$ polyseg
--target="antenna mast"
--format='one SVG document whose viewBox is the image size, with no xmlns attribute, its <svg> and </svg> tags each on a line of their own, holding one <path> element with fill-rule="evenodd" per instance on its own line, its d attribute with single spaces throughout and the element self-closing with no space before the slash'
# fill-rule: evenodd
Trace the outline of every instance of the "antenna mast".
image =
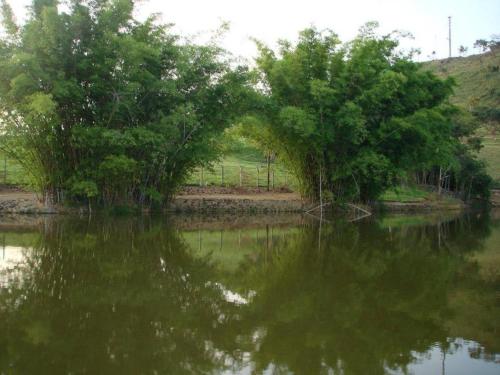
<svg viewBox="0 0 500 375">
<path fill-rule="evenodd" d="M 451 16 L 448 17 L 449 34 L 448 38 L 449 44 L 449 58 L 453 57 L 452 56 L 452 50 L 451 33 Z"/>
</svg>

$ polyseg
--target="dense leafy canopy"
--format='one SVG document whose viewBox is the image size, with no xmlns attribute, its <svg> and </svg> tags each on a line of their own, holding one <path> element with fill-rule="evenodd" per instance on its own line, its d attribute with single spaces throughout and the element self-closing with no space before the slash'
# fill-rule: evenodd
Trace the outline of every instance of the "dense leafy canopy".
<svg viewBox="0 0 500 375">
<path fill-rule="evenodd" d="M 407 173 L 430 169 L 435 166 L 457 166 L 456 156 L 461 144 L 461 138 L 456 136 L 456 109 L 447 104 L 447 99 L 452 92 L 453 79 L 441 80 L 429 72 L 421 70 L 419 65 L 411 60 L 411 55 L 398 52 L 398 40 L 395 34 L 380 37 L 375 34 L 376 24 L 370 23 L 361 29 L 358 37 L 350 43 L 342 44 L 334 33 L 307 29 L 301 32 L 298 42 L 294 45 L 282 40 L 278 53 L 258 42 L 260 55 L 257 61 L 263 84 L 269 94 L 266 109 L 258 115 L 260 122 L 269 128 L 278 144 L 281 152 L 301 181 L 303 193 L 313 199 L 319 196 L 320 186 L 335 199 L 351 199 L 372 200 Z"/>
<path fill-rule="evenodd" d="M 266 154 L 268 163 L 277 153 L 287 162 L 300 181 L 303 195 L 316 200 L 324 191 L 327 199 L 372 201 L 389 187 L 417 173 L 432 174 L 434 183 L 440 186 L 454 179 L 453 187 L 469 197 L 474 194 L 486 195 L 490 181 L 482 166 L 469 151 L 478 149 L 478 144 L 469 142 L 474 129 L 447 100 L 453 89 L 453 79 L 441 80 L 412 61 L 412 55 L 398 52 L 398 34 L 377 36 L 375 22 L 365 25 L 356 39 L 343 45 L 334 32 L 320 32 L 313 28 L 302 31 L 296 44 L 281 40 L 278 53 L 257 42 L 260 52 L 255 73 L 234 64 L 214 40 L 204 46 L 183 40 L 152 17 L 141 23 L 133 18 L 134 0 L 68 1 L 63 11 L 57 0 L 33 0 L 28 19 L 21 28 L 16 24 L 9 3 L 1 1 L 4 36 L 0 38 L 0 118 L 2 149 L 18 159 L 32 176 L 36 185 L 50 201 L 81 200 L 103 204 L 132 203 L 158 205 L 166 203 L 195 167 L 214 160 L 221 149 L 221 133 L 237 119 L 243 119 L 240 133 L 253 139 Z"/>
<path fill-rule="evenodd" d="M 141 23 L 133 19 L 134 0 L 70 1 L 68 11 L 61 11 L 56 0 L 33 0 L 29 18 L 23 28 L 16 27 L 9 5 L 3 0 L 4 29 L 9 32 L 0 42 L 0 108 L 4 130 L 4 148 L 19 159 L 35 178 L 37 186 L 56 201 L 61 201 L 65 195 L 75 199 L 91 198 L 105 204 L 128 202 L 148 203 L 166 201 L 193 168 L 216 155 L 215 137 L 231 123 L 246 92 L 246 67 L 232 67 L 226 54 L 213 42 L 202 46 L 183 41 L 152 17 Z"/>
</svg>

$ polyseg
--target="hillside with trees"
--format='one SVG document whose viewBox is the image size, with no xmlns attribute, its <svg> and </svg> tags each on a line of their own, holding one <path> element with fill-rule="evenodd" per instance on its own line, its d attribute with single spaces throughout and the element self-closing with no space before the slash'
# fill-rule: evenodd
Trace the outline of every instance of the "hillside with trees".
<svg viewBox="0 0 500 375">
<path fill-rule="evenodd" d="M 451 97 L 451 102 L 473 113 L 481 123 L 481 127 L 477 133 L 483 137 L 483 147 L 480 153 L 480 157 L 488 162 L 488 171 L 496 181 L 496 185 L 500 186 L 500 142 L 498 138 L 500 131 L 500 51 L 498 47 L 488 47 L 488 42 L 484 41 L 477 46 L 481 48 L 482 53 L 465 57 L 455 57 L 450 59 L 436 60 L 425 63 L 424 67 L 442 78 L 453 77 L 457 84 Z"/>
<path fill-rule="evenodd" d="M 452 103 L 456 104 L 468 109 L 472 109 L 478 106 L 500 108 L 500 50 L 496 50 L 465 57 L 456 57 L 449 59 L 436 60 L 425 63 L 423 66 L 442 78 L 453 77 L 456 81 L 457 85 L 451 98 Z"/>
</svg>

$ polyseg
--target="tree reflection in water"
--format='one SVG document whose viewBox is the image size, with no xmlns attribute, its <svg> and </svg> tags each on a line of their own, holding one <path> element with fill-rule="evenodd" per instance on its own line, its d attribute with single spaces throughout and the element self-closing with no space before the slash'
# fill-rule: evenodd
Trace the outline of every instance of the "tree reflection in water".
<svg viewBox="0 0 500 375">
<path fill-rule="evenodd" d="M 76 218 L 48 219 L 31 236 L 31 248 L 17 265 L 1 272 L 10 276 L 9 283 L 0 288 L 0 373 L 25 374 L 120 374 L 257 372 L 310 374 L 328 372 L 351 374 L 383 374 L 389 371 L 403 372 L 426 353 L 437 348 L 443 353 L 454 354 L 461 337 L 481 343 L 471 347 L 469 357 L 492 362 L 500 349 L 500 340 L 489 332 L 499 329 L 498 278 L 485 279 L 472 255 L 482 250 L 491 230 L 498 231 L 498 225 L 483 214 L 442 221 L 425 218 L 391 218 L 353 223 L 337 220 L 322 224 L 320 239 L 318 222 L 307 222 L 287 227 L 271 225 L 247 229 L 238 227 L 222 232 L 220 227 L 196 232 L 172 219 L 99 218 L 89 221 Z"/>
</svg>

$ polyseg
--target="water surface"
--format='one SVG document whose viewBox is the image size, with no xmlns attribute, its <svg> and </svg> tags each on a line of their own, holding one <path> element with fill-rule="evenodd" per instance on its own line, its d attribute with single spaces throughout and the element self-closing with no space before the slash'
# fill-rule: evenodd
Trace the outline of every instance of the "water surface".
<svg viewBox="0 0 500 375">
<path fill-rule="evenodd" d="M 427 216 L 389 216 L 351 222 L 340 219 L 319 220 L 298 216 L 118 218 L 43 218 L 20 224 L 6 218 L 0 218 L 0 374 L 340 374 L 500 374 L 500 219 L 484 212 L 453 217 Z"/>
</svg>

